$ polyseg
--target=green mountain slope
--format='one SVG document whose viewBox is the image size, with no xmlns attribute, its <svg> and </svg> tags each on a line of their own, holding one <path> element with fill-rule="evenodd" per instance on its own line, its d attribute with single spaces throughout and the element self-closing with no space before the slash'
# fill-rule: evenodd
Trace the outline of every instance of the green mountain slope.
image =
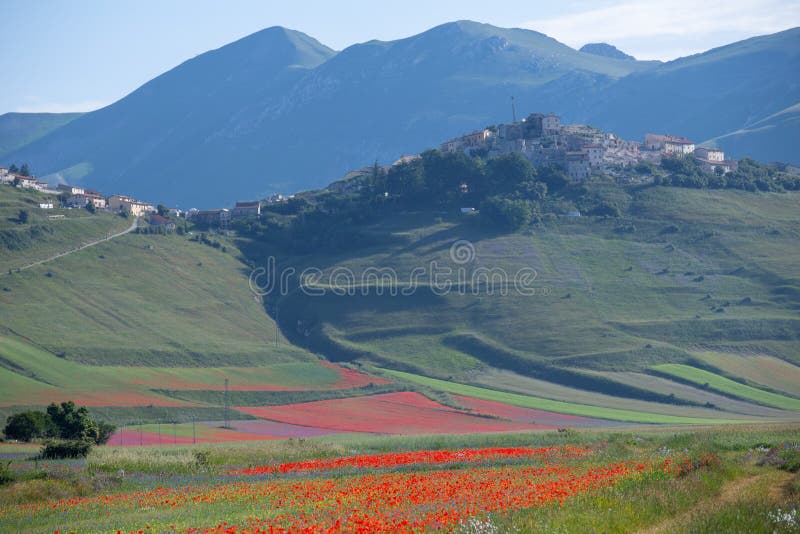
<svg viewBox="0 0 800 534">
<path fill-rule="evenodd" d="M 80 117 L 84 113 L 7 113 L 0 116 L 0 158 L 38 139 Z"/>
<path fill-rule="evenodd" d="M 724 391 L 705 392 L 701 384 L 669 383 L 657 366 L 670 363 L 690 365 L 761 387 L 765 379 L 708 364 L 707 351 L 732 355 L 746 353 L 783 360 L 790 369 L 800 370 L 800 323 L 798 319 L 800 278 L 796 241 L 800 232 L 799 193 L 764 194 L 735 191 L 593 184 L 624 206 L 622 218 L 552 216 L 522 232 L 507 233 L 491 230 L 480 217 L 446 215 L 439 211 L 387 212 L 379 220 L 352 227 L 362 245 L 333 249 L 318 246 L 312 256 L 269 247 L 281 267 L 316 273 L 288 295 L 267 295 L 267 309 L 279 308 L 282 330 L 294 342 L 331 358 L 561 401 L 674 415 L 712 416 L 706 408 L 781 418 L 781 413 L 746 404 L 754 398 L 735 398 Z M 536 276 L 527 295 L 513 289 L 516 272 L 533 269 Z M 428 276 L 436 268 L 450 268 L 453 286 L 445 291 Z M 450 253 L 457 242 L 475 253 L 464 263 L 456 263 Z M 771 391 L 793 397 L 797 391 L 779 386 Z M 396 294 L 384 276 L 397 278 Z M 350 291 L 335 287 L 335 283 L 352 283 Z"/>
</svg>

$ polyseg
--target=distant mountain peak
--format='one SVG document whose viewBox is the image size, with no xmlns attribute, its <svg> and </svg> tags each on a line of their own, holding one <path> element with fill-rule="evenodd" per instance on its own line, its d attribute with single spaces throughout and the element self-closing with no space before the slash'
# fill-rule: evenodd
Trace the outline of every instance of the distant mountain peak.
<svg viewBox="0 0 800 534">
<path fill-rule="evenodd" d="M 600 43 L 589 43 L 580 48 L 580 52 L 588 53 L 590 54 L 617 59 L 630 60 L 634 60 L 636 58 L 623 52 L 616 47 L 607 43 Z"/>
</svg>

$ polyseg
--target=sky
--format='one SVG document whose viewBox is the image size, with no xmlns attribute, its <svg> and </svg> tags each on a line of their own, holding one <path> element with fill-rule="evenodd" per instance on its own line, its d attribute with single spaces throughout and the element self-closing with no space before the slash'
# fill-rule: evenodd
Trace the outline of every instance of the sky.
<svg viewBox="0 0 800 534">
<path fill-rule="evenodd" d="M 607 42 L 640 59 L 671 60 L 753 36 L 772 33 L 800 25 L 800 0 L 673 0 L 666 2 L 623 0 L 563 0 L 559 2 L 532 0 L 339 0 L 281 0 L 0 0 L 0 113 L 90 111 L 112 103 L 154 77 L 203 52 L 214 49 L 269 26 L 280 25 L 305 32 L 336 50 L 374 39 L 389 40 L 410 36 L 450 20 L 469 19 L 505 27 L 524 27 L 545 33 L 576 49 L 588 42 Z"/>
</svg>

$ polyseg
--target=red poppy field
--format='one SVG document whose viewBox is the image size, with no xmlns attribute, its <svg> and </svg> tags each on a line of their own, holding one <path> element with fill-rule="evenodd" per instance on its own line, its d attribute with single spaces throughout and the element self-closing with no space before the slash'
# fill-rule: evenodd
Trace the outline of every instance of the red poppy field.
<svg viewBox="0 0 800 534">
<path fill-rule="evenodd" d="M 593 462 L 591 448 L 568 447 L 504 448 L 422 451 L 313 460 L 308 462 L 282 464 L 232 472 L 236 479 L 225 483 L 199 483 L 88 497 L 68 498 L 9 507 L 0 510 L 0 520 L 11 526 L 27 517 L 37 524 L 59 524 L 66 532 L 89 525 L 127 532 L 164 532 L 168 531 L 241 533 L 310 532 L 417 532 L 428 530 L 450 531 L 471 517 L 554 504 L 563 505 L 573 496 L 611 486 L 649 470 L 674 475 L 662 462 Z M 249 475 L 267 475 L 267 480 L 251 479 Z"/>
<path fill-rule="evenodd" d="M 97 448 L 84 460 L 34 461 L 31 450 L 0 443 L 0 460 L 13 462 L 17 481 L 0 489 L 0 532 L 81 533 L 85 532 L 227 534 L 282 533 L 390 533 L 453 532 L 457 534 L 492 534 L 505 532 L 638 532 L 652 527 L 659 532 L 743 532 L 761 534 L 796 532 L 792 511 L 799 501 L 791 490 L 800 478 L 773 461 L 796 451 L 797 425 L 756 427 L 729 427 L 706 430 L 646 429 L 538 433 L 407 436 L 339 436 L 208 446 Z M 723 493 L 727 500 L 715 501 Z"/>
<path fill-rule="evenodd" d="M 266 407 L 239 407 L 238 410 L 260 418 L 287 423 L 348 432 L 363 432 L 387 434 L 416 434 L 493 432 L 553 429 L 554 425 L 543 425 L 485 417 L 446 406 L 431 400 L 416 392 L 400 392 L 385 394 Z"/>
</svg>

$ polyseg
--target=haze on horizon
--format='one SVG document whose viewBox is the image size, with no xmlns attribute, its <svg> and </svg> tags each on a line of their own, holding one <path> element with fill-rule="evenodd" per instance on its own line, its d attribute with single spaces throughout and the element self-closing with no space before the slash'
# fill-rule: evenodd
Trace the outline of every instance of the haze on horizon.
<svg viewBox="0 0 800 534">
<path fill-rule="evenodd" d="M 700 4 L 687 0 L 675 0 L 668 11 L 657 3 L 628 0 L 570 0 L 558 6 L 548 2 L 507 1 L 500 5 L 481 2 L 444 0 L 433 5 L 417 0 L 375 4 L 362 0 L 348 0 L 337 5 L 315 0 L 299 5 L 253 0 L 237 0 L 235 7 L 210 0 L 174 0 L 163 5 L 153 2 L 87 0 L 79 4 L 63 0 L 35 3 L 22 0 L 0 0 L 0 9 L 9 28 L 26 28 L 23 39 L 14 30 L 0 33 L 0 70 L 4 73 L 3 90 L 0 94 L 0 113 L 90 111 L 112 103 L 154 77 L 199 54 L 224 45 L 269 26 L 279 25 L 302 31 L 337 50 L 373 39 L 390 40 L 411 36 L 448 21 L 468 19 L 504 27 L 521 27 L 539 31 L 575 48 L 589 42 L 607 42 L 640 59 L 670 60 L 757 35 L 772 33 L 800 25 L 800 2 L 781 0 L 710 0 Z"/>
</svg>

